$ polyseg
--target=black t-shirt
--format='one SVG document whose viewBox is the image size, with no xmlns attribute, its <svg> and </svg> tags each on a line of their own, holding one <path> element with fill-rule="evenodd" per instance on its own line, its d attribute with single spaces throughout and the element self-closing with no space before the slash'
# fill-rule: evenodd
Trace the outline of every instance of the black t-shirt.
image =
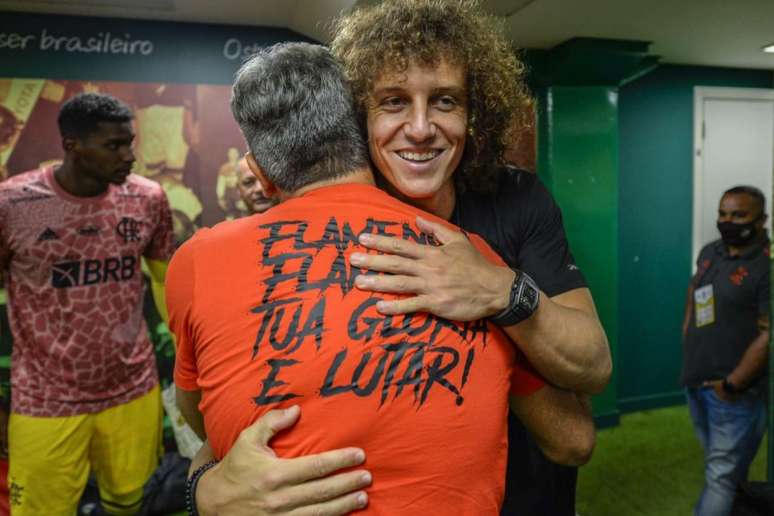
<svg viewBox="0 0 774 516">
<path fill-rule="evenodd" d="M 458 194 L 451 222 L 466 230 L 481 235 L 510 267 L 524 271 L 532 277 L 543 292 L 550 297 L 578 288 L 586 288 L 586 283 L 570 252 L 563 226 L 561 211 L 546 188 L 534 174 L 508 167 L 502 169 L 496 194 L 480 194 L 470 191 Z M 522 423 L 512 413 L 509 417 L 509 455 L 506 479 L 506 492 L 501 514 L 524 516 L 574 516 L 577 468 L 558 465 L 546 459 Z"/>
<path fill-rule="evenodd" d="M 715 380 L 724 378 L 733 371 L 752 342 L 759 334 L 757 322 L 759 317 L 768 315 L 770 299 L 770 279 L 769 241 L 763 242 L 739 256 L 730 256 L 724 243 L 719 240 L 709 244 L 702 249 L 697 260 L 697 271 L 692 281 L 695 293 L 690 318 L 690 322 L 683 348 L 684 353 L 682 375 L 682 383 L 689 387 L 697 387 L 707 380 Z M 761 377 L 753 387 L 765 392 Z"/>
</svg>

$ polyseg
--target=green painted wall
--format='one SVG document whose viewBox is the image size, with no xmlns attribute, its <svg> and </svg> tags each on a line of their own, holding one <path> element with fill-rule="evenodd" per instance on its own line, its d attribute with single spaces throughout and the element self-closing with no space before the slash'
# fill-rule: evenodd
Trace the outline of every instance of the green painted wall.
<svg viewBox="0 0 774 516">
<path fill-rule="evenodd" d="M 591 86 L 553 86 L 546 89 L 540 106 L 539 167 L 541 178 L 552 192 L 563 213 L 566 232 L 573 253 L 587 280 L 615 356 L 618 331 L 617 311 L 618 201 L 618 164 L 617 87 Z M 602 394 L 594 397 L 594 412 L 601 424 L 615 424 L 617 420 L 616 385 L 616 371 L 610 385 Z"/>
<path fill-rule="evenodd" d="M 585 275 L 610 345 L 613 362 L 613 373 L 610 383 L 603 393 L 593 398 L 594 414 L 600 427 L 618 424 L 619 413 L 617 404 L 618 290 L 618 214 L 619 210 L 618 187 L 618 85 L 648 73 L 657 65 L 658 57 L 649 54 L 649 42 L 589 38 L 573 38 L 549 50 L 528 52 L 525 56 L 530 70 L 530 82 L 538 93 L 538 172 L 562 209 L 567 236 L 577 263 Z"/>
<path fill-rule="evenodd" d="M 701 86 L 768 88 L 772 86 L 772 73 L 767 71 L 664 65 L 649 74 L 620 88 L 619 95 L 620 172 L 619 183 L 620 216 L 619 223 L 619 284 L 618 307 L 619 333 L 618 360 L 618 406 L 624 412 L 684 402 L 679 380 L 682 351 L 680 332 L 686 289 L 691 273 L 693 170 L 693 87 Z"/>
</svg>

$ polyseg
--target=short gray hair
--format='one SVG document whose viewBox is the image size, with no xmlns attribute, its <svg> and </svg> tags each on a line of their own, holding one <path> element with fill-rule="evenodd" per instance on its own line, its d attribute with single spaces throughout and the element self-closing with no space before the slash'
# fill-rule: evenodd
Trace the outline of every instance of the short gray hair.
<svg viewBox="0 0 774 516">
<path fill-rule="evenodd" d="M 283 191 L 293 192 L 302 187 L 318 181 L 343 176 L 369 164 L 367 149 L 356 120 L 351 93 L 339 66 L 326 47 L 304 43 L 281 43 L 260 51 L 243 64 L 236 74 L 232 91 L 231 110 L 243 133 L 250 151 L 270 181 Z"/>
</svg>

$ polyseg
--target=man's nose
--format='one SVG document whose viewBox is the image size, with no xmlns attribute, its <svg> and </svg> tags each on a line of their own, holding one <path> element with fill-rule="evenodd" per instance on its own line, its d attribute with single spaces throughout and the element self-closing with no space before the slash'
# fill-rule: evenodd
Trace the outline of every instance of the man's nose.
<svg viewBox="0 0 774 516">
<path fill-rule="evenodd" d="M 429 119 L 426 106 L 416 106 L 411 112 L 409 119 L 404 126 L 404 130 L 407 137 L 414 142 L 424 142 L 435 137 L 436 129 L 436 125 Z"/>
</svg>

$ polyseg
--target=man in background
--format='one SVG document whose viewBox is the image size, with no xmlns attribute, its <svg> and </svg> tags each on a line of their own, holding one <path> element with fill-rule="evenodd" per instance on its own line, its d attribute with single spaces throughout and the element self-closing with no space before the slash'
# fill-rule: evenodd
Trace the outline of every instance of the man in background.
<svg viewBox="0 0 774 516">
<path fill-rule="evenodd" d="M 682 381 L 687 388 L 688 403 L 696 433 L 704 451 L 705 471 L 705 485 L 695 508 L 696 516 L 724 516 L 730 514 L 737 485 L 747 478 L 748 470 L 759 446 L 766 427 L 765 381 L 769 336 L 770 269 L 769 242 L 764 225 L 767 219 L 764 196 L 759 189 L 749 186 L 737 186 L 726 191 L 719 202 L 717 225 L 722 238 L 706 245 L 699 254 L 696 273 L 689 284 L 683 328 L 684 350 Z"/>
<path fill-rule="evenodd" d="M 160 449 L 162 412 L 155 359 L 142 314 L 144 281 L 139 261 L 145 257 L 157 306 L 164 317 L 163 284 L 167 261 L 173 252 L 172 224 L 168 202 L 159 184 L 130 173 L 134 162 L 132 114 L 128 107 L 107 94 L 78 94 L 63 105 L 57 118 L 65 155 L 62 165 L 22 173 L 0 183 L 0 275 L 5 275 L 12 338 L 11 406 L 6 443 L 10 460 L 9 480 L 11 511 L 16 515 L 74 514 L 91 469 L 97 479 L 104 510 L 113 514 L 135 514 L 141 505 L 143 485 L 156 467 Z"/>
<path fill-rule="evenodd" d="M 270 198 L 265 195 L 263 188 L 261 184 L 250 170 L 245 157 L 241 158 L 237 165 L 237 171 L 238 189 L 240 196 L 246 207 L 250 215 L 258 213 L 262 213 L 276 204 L 276 200 Z"/>
</svg>

